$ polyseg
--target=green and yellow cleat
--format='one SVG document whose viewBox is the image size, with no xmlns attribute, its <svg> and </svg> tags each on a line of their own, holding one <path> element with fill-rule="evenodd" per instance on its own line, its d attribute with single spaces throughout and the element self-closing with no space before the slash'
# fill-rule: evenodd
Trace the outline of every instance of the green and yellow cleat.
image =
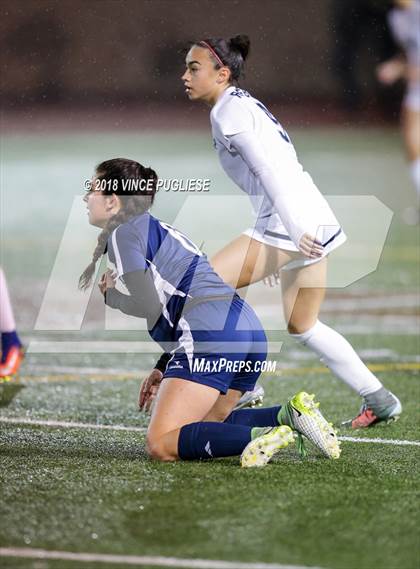
<svg viewBox="0 0 420 569">
<path fill-rule="evenodd" d="M 310 395 L 305 392 L 300 392 L 294 396 L 288 402 L 279 412 L 279 422 L 283 425 L 287 425 L 298 433 L 298 447 L 302 456 L 306 456 L 306 451 L 303 444 L 302 435 L 309 439 L 325 456 L 331 459 L 338 459 L 341 453 L 340 444 L 332 424 L 327 421 L 318 409 L 319 403 L 314 402 L 314 395 Z"/>
<path fill-rule="evenodd" d="M 246 468 L 253 467 L 261 467 L 266 465 L 274 455 L 294 441 L 294 435 L 292 430 L 288 425 L 283 425 L 278 427 L 268 427 L 263 434 L 257 437 L 248 444 L 242 453 L 241 458 L 241 466 Z"/>
</svg>

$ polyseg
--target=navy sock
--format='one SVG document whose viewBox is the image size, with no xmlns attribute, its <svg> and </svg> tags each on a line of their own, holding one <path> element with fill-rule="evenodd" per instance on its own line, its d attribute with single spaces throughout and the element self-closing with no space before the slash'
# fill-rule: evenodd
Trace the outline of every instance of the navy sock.
<svg viewBox="0 0 420 569">
<path fill-rule="evenodd" d="M 278 416 L 281 406 L 274 406 L 276 407 L 253 409 L 243 409 L 232 412 L 223 423 L 239 425 L 244 425 L 254 427 L 260 427 L 277 426 L 279 425 Z"/>
<path fill-rule="evenodd" d="M 212 422 L 198 422 L 183 426 L 180 431 L 178 443 L 178 455 L 183 460 L 205 459 L 240 455 L 244 449 L 251 440 L 251 434 L 252 428 L 249 426 Z"/>
<path fill-rule="evenodd" d="M 11 347 L 16 346 L 21 347 L 21 343 L 17 334 L 15 330 L 12 332 L 1 332 L 1 343 L 2 355 L 1 362 L 4 363 Z"/>
</svg>

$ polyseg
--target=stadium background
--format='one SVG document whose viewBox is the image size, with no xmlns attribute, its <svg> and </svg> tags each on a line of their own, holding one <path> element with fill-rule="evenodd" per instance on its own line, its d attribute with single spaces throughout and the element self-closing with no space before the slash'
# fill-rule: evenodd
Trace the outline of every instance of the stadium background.
<svg viewBox="0 0 420 569">
<path fill-rule="evenodd" d="M 380 92 L 371 68 L 395 50 L 386 26 L 386 13 L 389 2 L 368 0 L 318 0 L 306 0 L 293 4 L 287 0 L 237 1 L 192 1 L 177 2 L 169 0 L 139 1 L 102 0 L 86 2 L 82 0 L 53 2 L 47 0 L 35 1 L 4 2 L 4 15 L 2 19 L 2 104 L 11 111 L 34 105 L 67 109 L 92 106 L 96 113 L 105 110 L 124 110 L 129 104 L 143 109 L 155 101 L 161 101 L 184 108 L 189 106 L 180 87 L 179 78 L 183 67 L 180 52 L 193 39 L 211 36 L 225 37 L 239 33 L 249 34 L 252 40 L 251 55 L 247 63 L 246 84 L 251 91 L 257 91 L 265 100 L 303 106 L 306 102 L 317 103 L 324 114 L 347 96 L 354 102 L 360 90 L 364 108 L 372 109 L 387 96 Z M 348 92 L 344 93 L 339 78 L 352 73 L 356 76 L 358 85 L 347 84 Z"/>
<path fill-rule="evenodd" d="M 417 418 L 419 351 L 419 229 L 403 223 L 403 208 L 415 204 L 397 122 L 404 85 L 386 91 L 375 82 L 374 66 L 396 51 L 385 25 L 389 2 L 368 0 L 178 1 L 91 0 L 59 1 L 3 1 L 1 20 L 1 264 L 6 269 L 20 334 L 34 349 L 27 355 L 19 380 L 0 387 L 0 548 L 7 547 L 256 562 L 287 563 L 338 569 L 368 569 L 376 563 L 385 569 L 417 567 L 415 492 L 418 487 L 416 463 L 419 436 Z M 137 384 L 155 360 L 151 353 L 125 353 L 115 344 L 147 339 L 143 331 L 104 329 L 103 303 L 95 290 L 80 331 L 35 329 L 73 202 L 98 161 L 122 154 L 154 166 L 162 177 L 211 177 L 214 194 L 227 200 L 239 193 L 222 173 L 211 145 L 207 108 L 187 102 L 180 79 L 183 69 L 182 49 L 189 40 L 206 36 L 228 36 L 246 32 L 251 38 L 251 53 L 242 85 L 261 98 L 291 134 L 301 160 L 325 195 L 374 195 L 394 213 L 377 270 L 344 289 L 329 289 L 321 317 L 345 334 L 383 381 L 402 399 L 406 411 L 399 424 L 356 435 L 376 439 L 371 443 L 343 443 L 343 458 L 335 464 L 323 463 L 315 453 L 303 464 L 291 451 L 263 473 L 241 473 L 235 460 L 199 464 L 155 465 L 144 456 L 144 433 L 91 429 L 91 424 L 145 428 L 148 419 L 136 411 Z M 336 423 L 356 412 L 358 400 L 309 353 L 295 345 L 280 327 L 269 329 L 270 342 L 284 342 L 275 376 L 262 377 L 268 405 L 280 402 L 302 387 L 317 394 L 327 415 Z M 85 257 L 73 255 L 87 231 L 85 213 L 74 229 L 74 252 L 70 246 L 60 285 L 65 286 L 67 269 L 88 259 L 96 232 L 88 228 Z M 204 226 L 214 227 L 222 246 L 242 219 L 222 225 L 201 212 L 188 222 L 197 243 Z M 171 223 L 176 218 L 186 196 L 158 195 L 155 213 Z M 259 286 L 253 292 L 255 305 L 272 319 L 278 292 Z M 1 567 L 66 568 L 68 561 L 33 561 L 2 556 Z M 65 296 L 53 315 L 57 324 L 66 313 Z M 92 342 L 103 343 L 103 351 L 91 350 Z M 82 422 L 79 429 L 67 425 Z"/>
</svg>

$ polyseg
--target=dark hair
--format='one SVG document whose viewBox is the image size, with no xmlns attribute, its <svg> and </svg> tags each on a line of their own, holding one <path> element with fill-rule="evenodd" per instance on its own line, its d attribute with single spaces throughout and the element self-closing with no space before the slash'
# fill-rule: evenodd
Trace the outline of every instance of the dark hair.
<svg viewBox="0 0 420 569">
<path fill-rule="evenodd" d="M 215 64 L 215 68 L 218 69 L 222 67 L 221 62 L 231 70 L 231 82 L 238 82 L 243 72 L 244 63 L 248 56 L 250 48 L 250 38 L 246 35 L 237 35 L 227 40 L 220 38 L 210 38 L 192 43 L 199 47 L 208 48 L 210 45 L 209 53 Z M 212 52 L 213 50 L 217 57 L 216 58 Z"/>
<path fill-rule="evenodd" d="M 100 190 L 94 189 L 90 191 L 99 191 L 104 195 L 110 195 L 115 194 L 119 196 L 123 206 L 115 215 L 110 218 L 98 237 L 97 245 L 93 253 L 92 260 L 79 278 L 79 288 L 83 290 L 89 287 L 98 260 L 105 252 L 108 238 L 115 229 L 121 224 L 136 216 L 146 212 L 153 205 L 158 177 L 154 170 L 143 166 L 135 161 L 122 158 L 116 158 L 100 163 L 96 168 L 96 180 L 105 182 L 97 185 Z M 145 189 L 138 184 L 131 183 L 128 188 L 124 188 L 123 180 L 130 180 L 137 181 L 144 180 L 148 182 Z"/>
</svg>

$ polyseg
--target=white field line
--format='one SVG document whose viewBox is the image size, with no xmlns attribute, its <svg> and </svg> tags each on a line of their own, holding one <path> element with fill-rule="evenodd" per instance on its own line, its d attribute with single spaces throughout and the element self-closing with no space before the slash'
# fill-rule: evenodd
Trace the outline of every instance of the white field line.
<svg viewBox="0 0 420 569">
<path fill-rule="evenodd" d="M 137 432 L 144 434 L 146 433 L 147 429 L 146 427 L 140 427 L 117 425 L 107 425 L 91 423 L 70 422 L 64 421 L 42 420 L 37 420 L 25 418 L 16 418 L 0 417 L 0 423 L 33 426 L 43 426 L 55 428 L 72 428 L 92 430 L 109 430 L 114 431 Z"/>
<path fill-rule="evenodd" d="M 128 378 L 140 378 L 150 373 L 151 369 L 148 370 L 139 368 L 138 370 L 130 369 L 102 367 L 88 367 L 67 366 L 30 364 L 30 371 L 39 374 L 43 373 L 48 374 L 58 374 L 69 375 L 73 374 L 78 375 L 84 375 L 125 376 Z M 29 374 L 24 373 L 21 375 L 26 376 L 34 377 L 34 373 Z"/>
<path fill-rule="evenodd" d="M 420 441 L 413 441 L 393 439 L 369 438 L 361 438 L 345 436 L 339 436 L 338 439 L 345 442 L 364 443 L 389 444 L 399 446 L 420 446 Z"/>
<path fill-rule="evenodd" d="M 137 556 L 89 553 L 76 553 L 64 551 L 52 551 L 40 549 L 24 548 L 0 548 L 0 557 L 10 557 L 40 559 L 73 560 L 71 561 L 112 563 L 116 564 L 127 565 L 166 567 L 173 567 L 197 569 L 320 569 L 322 568 L 312 566 L 288 565 L 273 563 L 250 563 L 246 562 L 214 560 L 196 559 L 184 559 L 172 557 L 150 556 Z"/>
<path fill-rule="evenodd" d="M 67 341 L 37 340 L 32 339 L 27 348 L 27 353 L 107 353 L 120 353 L 125 354 L 129 353 L 152 354 L 162 354 L 162 348 L 152 340 L 148 341 L 83 341 Z"/>
<path fill-rule="evenodd" d="M 106 430 L 146 433 L 147 427 L 140 427 L 117 425 L 108 425 L 89 423 L 84 423 L 60 421 L 30 419 L 26 418 L 4 417 L 0 417 L 0 423 L 33 426 L 43 426 L 55 428 L 74 428 L 83 429 Z M 370 438 L 363 438 L 343 436 L 338 436 L 339 440 L 346 442 L 359 443 L 363 443 L 386 444 L 400 446 L 420 446 L 420 441 L 415 441 L 392 439 Z"/>
</svg>

